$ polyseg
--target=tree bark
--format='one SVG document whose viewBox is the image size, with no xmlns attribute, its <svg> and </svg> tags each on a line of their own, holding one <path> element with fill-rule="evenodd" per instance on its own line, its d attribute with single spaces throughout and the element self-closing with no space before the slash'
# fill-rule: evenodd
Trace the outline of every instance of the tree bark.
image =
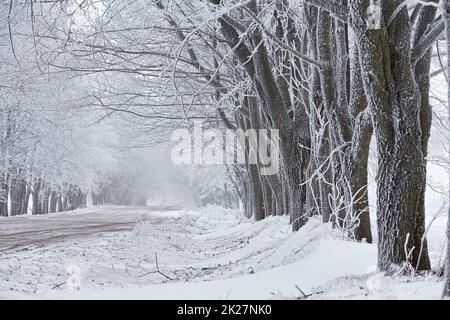
<svg viewBox="0 0 450 320">
<path fill-rule="evenodd" d="M 368 194 L 368 162 L 371 138 L 373 134 L 373 130 L 372 121 L 366 99 L 362 80 L 361 71 L 357 46 L 352 44 L 350 47 L 350 84 L 351 82 L 349 107 L 350 113 L 354 121 L 350 134 L 351 144 L 348 149 L 349 150 L 346 160 L 346 170 L 350 188 L 350 192 L 346 199 L 347 203 L 351 205 L 349 214 L 352 219 L 357 219 L 357 225 L 354 231 L 355 239 L 359 241 L 365 239 L 367 243 L 372 243 L 372 238 Z"/>
<path fill-rule="evenodd" d="M 420 98 L 413 72 L 410 41 L 411 33 L 408 13 L 405 7 L 399 11 L 389 27 L 383 26 L 378 30 L 369 30 L 365 21 L 365 17 L 367 13 L 368 1 L 350 1 L 351 21 L 359 53 L 364 86 L 372 115 L 377 142 L 378 155 L 377 194 L 378 248 L 378 267 L 381 271 L 394 272 L 407 262 L 419 270 L 428 270 L 430 266 L 425 242 L 422 258 L 418 261 L 418 253 L 422 244 L 416 240 L 423 238 L 424 222 L 424 209 L 420 204 L 425 188 L 425 161 L 422 150 L 422 134 L 419 122 Z M 388 14 L 400 5 L 401 1 L 392 1 L 384 5 L 383 12 Z"/>
</svg>

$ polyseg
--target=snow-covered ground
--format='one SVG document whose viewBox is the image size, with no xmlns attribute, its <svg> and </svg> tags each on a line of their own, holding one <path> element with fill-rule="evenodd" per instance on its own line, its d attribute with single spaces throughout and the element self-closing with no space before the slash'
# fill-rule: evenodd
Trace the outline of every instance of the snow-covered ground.
<svg viewBox="0 0 450 320">
<path fill-rule="evenodd" d="M 0 298 L 101 299 L 241 299 L 302 298 L 305 294 L 309 299 L 340 298 L 374 299 L 407 298 L 436 299 L 440 297 L 441 281 L 434 276 L 389 278 L 375 272 L 376 246 L 342 240 L 338 232 L 314 218 L 298 232 L 291 233 L 287 217 L 270 217 L 258 223 L 244 219 L 239 212 L 216 207 L 186 210 L 145 208 L 118 208 L 108 207 L 80 210 L 76 212 L 57 215 L 0 219 L 0 238 L 6 238 L 8 222 L 32 237 L 31 223 L 43 226 L 55 221 L 69 221 L 63 236 L 58 239 L 42 237 L 46 228 L 34 230 L 37 244 L 24 243 L 16 248 L 0 250 Z M 442 262 L 445 218 L 436 218 L 429 233 L 430 252 L 435 269 Z M 100 227 L 101 221 L 126 225 L 125 229 L 105 230 Z M 80 226 L 96 225 L 88 235 Z"/>
</svg>

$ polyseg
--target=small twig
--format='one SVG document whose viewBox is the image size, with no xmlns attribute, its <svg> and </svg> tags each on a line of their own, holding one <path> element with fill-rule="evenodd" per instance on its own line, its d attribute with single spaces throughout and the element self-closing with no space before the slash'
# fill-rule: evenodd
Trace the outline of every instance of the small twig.
<svg viewBox="0 0 450 320">
<path fill-rule="evenodd" d="M 57 284 L 52 287 L 52 290 L 56 289 L 60 287 L 66 283 L 67 282 L 62 282 L 64 283 Z"/>
<path fill-rule="evenodd" d="M 158 261 L 157 253 L 155 253 L 155 257 L 156 271 L 150 271 L 138 276 L 138 278 L 140 278 L 149 275 L 149 274 L 158 273 L 168 279 L 172 281 L 177 280 L 168 276 L 162 272 L 160 271 Z"/>
<path fill-rule="evenodd" d="M 306 295 L 302 290 L 296 283 L 295 286 L 300 293 L 302 294 L 304 299 L 308 298 L 308 297 L 312 295 L 310 294 L 311 295 Z"/>
<path fill-rule="evenodd" d="M 159 268 L 158 261 L 158 257 L 156 252 L 155 254 L 155 260 L 157 271 L 160 274 L 168 279 L 172 281 L 176 279 L 174 279 L 161 272 Z"/>
<path fill-rule="evenodd" d="M 132 276 L 128 269 L 128 263 L 126 263 L 125 266 L 125 272 L 130 276 Z"/>
<path fill-rule="evenodd" d="M 140 278 L 146 276 L 150 274 L 156 273 L 158 271 L 150 271 L 152 272 L 147 272 L 141 275 L 137 276 L 137 278 Z"/>
<path fill-rule="evenodd" d="M 176 249 L 182 252 L 184 252 L 184 251 L 180 246 L 179 244 L 176 244 L 170 240 L 170 237 L 168 237 L 168 241 L 170 245 L 174 247 Z"/>
</svg>

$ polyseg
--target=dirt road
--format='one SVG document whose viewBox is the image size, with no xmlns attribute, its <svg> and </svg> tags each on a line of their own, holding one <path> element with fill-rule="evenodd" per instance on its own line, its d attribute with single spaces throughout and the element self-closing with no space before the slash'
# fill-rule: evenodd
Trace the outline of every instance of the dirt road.
<svg viewBox="0 0 450 320">
<path fill-rule="evenodd" d="M 78 210 L 73 212 L 69 212 L 39 216 L 23 216 L 4 218 L 0 218 L 0 252 L 33 245 L 37 245 L 69 239 L 74 239 L 104 233 L 132 230 L 135 225 L 140 222 L 152 219 L 159 220 L 160 218 L 152 217 L 152 213 L 164 211 L 170 211 L 176 209 L 172 207 L 157 207 L 106 207 Z"/>
</svg>

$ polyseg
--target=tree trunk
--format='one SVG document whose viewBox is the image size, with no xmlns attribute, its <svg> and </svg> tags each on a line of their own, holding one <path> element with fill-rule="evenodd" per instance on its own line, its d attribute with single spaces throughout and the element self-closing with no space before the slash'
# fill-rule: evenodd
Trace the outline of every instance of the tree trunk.
<svg viewBox="0 0 450 320">
<path fill-rule="evenodd" d="M 8 216 L 8 201 L 9 187 L 7 183 L 4 183 L 3 181 L 1 182 L 0 183 L 0 216 Z"/>
<path fill-rule="evenodd" d="M 66 192 L 63 197 L 62 204 L 62 206 L 63 210 L 61 211 L 66 211 L 70 210 L 69 208 L 68 201 L 68 197 Z"/>
<path fill-rule="evenodd" d="M 352 220 L 356 220 L 357 225 L 354 231 L 355 239 L 359 241 L 365 239 L 367 243 L 372 243 L 372 237 L 369 208 L 368 193 L 368 162 L 371 138 L 373 134 L 373 130 L 372 121 L 366 99 L 363 85 L 358 50 L 356 45 L 353 42 L 350 46 L 350 82 L 351 84 L 349 106 L 350 113 L 354 120 L 351 136 L 351 144 L 346 160 L 347 165 L 346 170 L 351 192 L 347 196 L 347 203 L 351 205 L 349 215 Z"/>
<path fill-rule="evenodd" d="M 263 220 L 266 216 L 264 202 L 264 194 L 263 189 L 257 167 L 256 165 L 249 165 L 249 171 L 251 184 L 253 192 L 253 208 L 254 212 L 253 214 L 256 221 Z"/>
<path fill-rule="evenodd" d="M 40 191 L 41 187 L 41 183 L 38 181 L 39 182 L 35 182 L 33 186 L 32 195 L 33 203 L 32 214 L 35 215 L 41 214 L 41 208 L 39 196 Z"/>
<path fill-rule="evenodd" d="M 49 213 L 54 213 L 56 212 L 57 200 L 57 195 L 56 191 L 52 191 L 50 195 L 50 202 L 49 209 Z"/>
<path fill-rule="evenodd" d="M 362 112 L 357 116 L 355 128 L 353 135 L 351 150 L 349 157 L 350 164 L 348 169 L 350 185 L 350 197 L 347 198 L 347 202 L 350 206 L 351 211 L 350 214 L 352 220 L 356 220 L 357 225 L 354 231 L 354 238 L 359 241 L 365 239 L 367 243 L 372 243 L 372 237 L 368 197 L 368 161 L 370 146 L 370 142 L 372 134 L 372 127 L 369 110 Z"/>
<path fill-rule="evenodd" d="M 252 194 L 251 189 L 252 191 L 251 185 L 250 178 L 248 175 L 247 181 L 246 179 L 244 188 L 245 196 L 244 211 L 245 217 L 249 219 L 253 216 L 252 199 Z"/>
<path fill-rule="evenodd" d="M 29 201 L 32 189 L 31 188 L 29 184 L 26 184 L 25 188 L 26 188 L 25 196 L 23 200 L 22 209 L 22 214 L 28 214 L 28 211 Z"/>
<path fill-rule="evenodd" d="M 26 195 L 26 184 L 23 180 L 19 179 L 13 178 L 10 183 L 11 187 L 10 188 L 10 215 L 13 216 L 19 215 L 23 214 L 24 210 L 23 206 Z"/>
<path fill-rule="evenodd" d="M 45 190 L 44 194 L 43 195 L 42 205 L 41 214 L 48 214 L 49 212 L 49 202 L 50 194 L 51 194 L 50 190 Z"/>
<path fill-rule="evenodd" d="M 367 13 L 367 1 L 350 1 L 351 20 L 359 53 L 365 91 L 370 105 L 377 142 L 378 155 L 377 194 L 378 248 L 378 268 L 382 271 L 395 272 L 398 266 L 403 266 L 407 261 L 414 268 L 427 271 L 430 267 L 425 241 L 420 262 L 417 257 L 422 244 L 416 240 L 423 238 L 424 222 L 424 209 L 420 202 L 424 195 L 426 179 L 425 174 L 425 161 L 422 150 L 422 136 L 419 122 L 420 98 L 415 82 L 412 65 L 410 44 L 411 34 L 409 18 L 406 8 L 400 10 L 388 28 L 383 25 L 380 30 L 369 30 L 364 18 Z M 400 5 L 401 1 L 393 1 L 386 4 L 383 12 L 387 12 Z"/>
<path fill-rule="evenodd" d="M 64 211 L 64 207 L 62 199 L 62 195 L 59 191 L 57 195 L 57 201 L 56 199 L 57 205 L 57 212 L 62 212 Z"/>
<path fill-rule="evenodd" d="M 273 214 L 276 215 L 283 215 L 287 212 L 285 210 L 284 212 L 283 195 L 280 179 L 277 175 L 270 175 L 272 176 L 267 176 L 265 177 L 272 194 L 273 200 L 272 199 L 274 210 Z"/>
</svg>

